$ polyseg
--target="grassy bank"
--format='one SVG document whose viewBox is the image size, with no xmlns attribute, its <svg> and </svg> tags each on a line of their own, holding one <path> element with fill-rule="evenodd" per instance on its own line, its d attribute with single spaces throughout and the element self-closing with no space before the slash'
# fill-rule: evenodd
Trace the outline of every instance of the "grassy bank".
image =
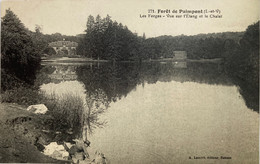
<svg viewBox="0 0 260 164">
<path fill-rule="evenodd" d="M 81 118 L 83 110 L 84 110 L 84 105 L 83 101 L 80 96 L 75 95 L 65 94 L 63 95 L 47 94 L 43 92 L 40 92 L 34 88 L 28 87 L 19 87 L 12 90 L 8 90 L 2 93 L 1 96 L 1 103 L 15 103 L 20 105 L 26 108 L 30 105 L 39 104 L 43 104 L 48 108 L 48 112 L 45 114 L 52 116 L 53 118 L 53 127 L 49 127 L 53 130 L 56 130 L 61 131 L 67 129 L 74 129 L 75 131 L 79 131 L 79 128 L 82 126 Z"/>
<path fill-rule="evenodd" d="M 53 131 L 57 131 L 63 133 L 71 133 L 71 138 L 77 138 L 82 137 L 82 128 L 86 125 L 88 128 L 88 132 L 92 132 L 92 128 L 103 126 L 105 123 L 99 121 L 99 115 L 105 111 L 105 108 L 95 105 L 95 98 L 88 98 L 87 102 L 91 102 L 89 104 L 84 102 L 81 96 L 73 94 L 64 94 L 58 95 L 54 93 L 50 93 L 40 92 L 35 88 L 27 87 L 19 87 L 12 90 L 7 90 L 1 94 L 1 103 L 15 103 L 22 106 L 25 110 L 28 106 L 38 104 L 43 104 L 49 109 L 45 115 L 49 115 L 52 119 L 48 120 L 46 127 L 46 129 Z"/>
</svg>

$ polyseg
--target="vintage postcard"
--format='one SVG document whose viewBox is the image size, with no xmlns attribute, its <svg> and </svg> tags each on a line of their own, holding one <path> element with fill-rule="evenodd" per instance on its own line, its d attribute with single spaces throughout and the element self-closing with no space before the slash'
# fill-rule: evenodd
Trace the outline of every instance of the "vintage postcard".
<svg viewBox="0 0 260 164">
<path fill-rule="evenodd" d="M 0 118 L 0 163 L 57 163 L 116 164 L 259 164 L 259 0 L 213 0 L 95 0 L 2 0 L 1 5 L 1 95 Z"/>
</svg>

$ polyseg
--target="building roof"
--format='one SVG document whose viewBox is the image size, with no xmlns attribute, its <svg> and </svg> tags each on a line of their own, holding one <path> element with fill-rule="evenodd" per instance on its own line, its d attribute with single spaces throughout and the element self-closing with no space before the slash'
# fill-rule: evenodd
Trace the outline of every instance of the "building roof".
<svg viewBox="0 0 260 164">
<path fill-rule="evenodd" d="M 70 41 L 55 41 L 57 42 L 53 42 L 49 43 L 49 46 L 54 47 L 63 47 L 65 45 L 67 47 L 77 47 L 78 45 L 78 43 Z"/>
<path fill-rule="evenodd" d="M 186 53 L 186 51 L 174 51 L 174 53 Z"/>
</svg>

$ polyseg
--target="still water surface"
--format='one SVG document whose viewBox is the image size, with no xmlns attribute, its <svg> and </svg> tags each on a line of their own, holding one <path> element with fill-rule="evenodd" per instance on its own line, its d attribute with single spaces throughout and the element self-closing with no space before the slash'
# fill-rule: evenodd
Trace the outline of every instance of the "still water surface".
<svg viewBox="0 0 260 164">
<path fill-rule="evenodd" d="M 97 114 L 103 128 L 93 125 L 89 127 L 92 133 L 88 135 L 88 139 L 91 143 L 89 150 L 91 156 L 97 150 L 101 151 L 113 163 L 118 164 L 127 163 L 131 164 L 172 163 L 258 163 L 258 113 L 253 111 L 246 106 L 244 100 L 241 96 L 238 89 L 225 74 L 220 64 L 206 63 L 192 63 L 180 62 L 178 63 L 144 63 L 140 64 L 128 63 L 112 64 L 108 63 L 72 64 L 45 64 L 38 76 L 41 90 L 47 93 L 64 94 L 74 94 L 80 96 L 87 105 L 90 99 L 96 102 L 93 108 L 105 108 L 104 112 Z M 230 157 L 233 159 L 193 159 L 199 157 Z"/>
</svg>

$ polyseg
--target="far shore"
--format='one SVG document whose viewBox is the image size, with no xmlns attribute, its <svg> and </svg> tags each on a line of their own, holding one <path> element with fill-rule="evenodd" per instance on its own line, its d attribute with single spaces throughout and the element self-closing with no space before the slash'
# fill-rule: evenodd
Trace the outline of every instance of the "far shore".
<svg viewBox="0 0 260 164">
<path fill-rule="evenodd" d="M 54 63 L 52 64 L 61 63 L 78 63 L 80 64 L 88 62 L 88 63 L 95 62 L 114 62 L 111 60 L 98 60 L 84 57 L 76 56 L 66 57 L 62 56 L 60 57 L 56 56 L 58 57 L 42 57 L 42 62 L 45 63 Z M 184 59 L 166 58 L 161 58 L 159 59 L 155 59 L 141 60 L 141 62 L 189 62 L 206 63 L 219 63 L 223 61 L 223 59 L 222 58 L 206 59 Z M 133 61 L 127 60 L 129 61 L 118 61 L 116 62 L 129 63 L 136 62 L 138 61 Z"/>
</svg>

